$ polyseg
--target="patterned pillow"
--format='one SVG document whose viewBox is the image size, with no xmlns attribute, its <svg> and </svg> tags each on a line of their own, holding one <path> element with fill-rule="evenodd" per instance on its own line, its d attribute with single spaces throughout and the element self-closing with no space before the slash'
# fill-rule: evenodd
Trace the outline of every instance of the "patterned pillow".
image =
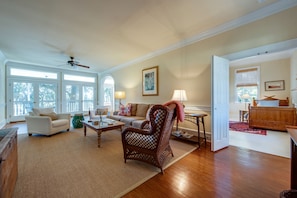
<svg viewBox="0 0 297 198">
<path fill-rule="evenodd" d="M 40 116 L 46 116 L 50 117 L 53 121 L 58 119 L 58 117 L 56 113 L 54 112 L 50 112 L 52 113 L 44 114 L 41 113 Z"/>
<path fill-rule="evenodd" d="M 119 115 L 125 116 L 126 114 L 125 110 L 126 110 L 125 106 L 124 105 L 120 105 L 118 116 Z"/>
<path fill-rule="evenodd" d="M 119 114 L 117 115 L 127 116 L 131 116 L 131 112 L 132 106 L 131 104 L 127 104 L 126 108 L 124 105 L 120 105 Z"/>
<path fill-rule="evenodd" d="M 132 114 L 132 106 L 129 102 L 129 104 L 127 104 L 126 109 L 126 114 L 127 116 L 131 116 Z"/>
</svg>

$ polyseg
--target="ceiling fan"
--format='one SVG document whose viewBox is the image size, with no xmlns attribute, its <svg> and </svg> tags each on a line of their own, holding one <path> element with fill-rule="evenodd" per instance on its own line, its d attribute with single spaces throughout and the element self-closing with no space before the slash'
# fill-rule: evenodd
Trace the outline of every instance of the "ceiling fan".
<svg viewBox="0 0 297 198">
<path fill-rule="evenodd" d="M 74 57 L 72 56 L 70 56 L 70 60 L 66 62 L 68 63 L 67 64 L 71 65 L 72 67 L 77 66 L 85 68 L 90 68 L 90 66 L 83 65 L 79 64 L 79 62 L 74 60 Z"/>
</svg>

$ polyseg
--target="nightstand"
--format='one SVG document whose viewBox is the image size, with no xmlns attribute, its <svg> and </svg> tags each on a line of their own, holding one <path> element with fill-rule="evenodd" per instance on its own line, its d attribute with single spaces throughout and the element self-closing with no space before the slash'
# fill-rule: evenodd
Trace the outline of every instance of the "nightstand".
<svg viewBox="0 0 297 198">
<path fill-rule="evenodd" d="M 239 120 L 240 122 L 244 122 L 248 120 L 244 118 L 244 115 L 249 112 L 246 110 L 239 110 Z"/>
</svg>

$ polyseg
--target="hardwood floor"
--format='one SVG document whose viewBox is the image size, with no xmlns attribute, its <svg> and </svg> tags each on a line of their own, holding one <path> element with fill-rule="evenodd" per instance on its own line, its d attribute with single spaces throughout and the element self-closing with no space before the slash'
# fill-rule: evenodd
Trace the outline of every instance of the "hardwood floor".
<svg viewBox="0 0 297 198">
<path fill-rule="evenodd" d="M 232 146 L 214 153 L 210 151 L 210 145 L 207 145 L 207 149 L 203 146 L 188 155 L 166 169 L 164 175 L 159 174 L 144 183 L 124 196 L 124 198 L 137 197 L 145 198 L 146 197 L 169 197 L 171 198 L 180 197 L 219 198 L 264 198 L 279 197 L 279 193 L 290 188 L 290 159 L 237 147 Z M 5 126 L 8 127 L 18 127 L 20 133 L 26 133 L 27 129 L 25 123 L 16 123 Z"/>
<path fill-rule="evenodd" d="M 210 145 L 206 149 L 203 147 L 193 152 L 165 170 L 164 175 L 159 174 L 152 178 L 124 196 L 124 198 L 137 197 L 168 197 L 172 198 L 179 197 L 193 197 L 210 198 L 215 197 L 258 198 L 279 197 L 280 192 L 290 188 L 290 159 L 273 155 L 261 153 L 256 151 L 231 146 L 215 153 L 210 151 Z"/>
</svg>

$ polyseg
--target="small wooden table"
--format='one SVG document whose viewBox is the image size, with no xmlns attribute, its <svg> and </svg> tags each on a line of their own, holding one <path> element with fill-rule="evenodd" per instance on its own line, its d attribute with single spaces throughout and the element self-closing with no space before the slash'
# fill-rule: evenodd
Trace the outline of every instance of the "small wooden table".
<svg viewBox="0 0 297 198">
<path fill-rule="evenodd" d="M 198 138 L 197 136 L 194 136 L 190 138 L 185 138 L 181 136 L 176 138 L 182 139 L 193 142 L 197 142 L 198 143 L 198 147 L 199 149 L 202 143 L 204 143 L 206 148 L 207 139 L 206 138 L 205 126 L 204 117 L 208 116 L 207 115 L 207 114 L 186 113 L 185 114 L 185 120 L 186 120 L 193 123 L 197 125 Z M 202 124 L 203 130 L 203 137 L 200 136 L 200 123 Z M 201 138 L 203 141 L 201 144 Z"/>
<path fill-rule="evenodd" d="M 201 144 L 200 139 L 201 139 L 200 134 L 200 123 L 202 124 L 203 130 L 203 135 L 202 139 L 204 140 L 205 148 L 206 146 L 206 142 L 207 142 L 206 138 L 205 127 L 204 117 L 208 116 L 206 115 L 208 114 L 202 114 L 204 113 L 200 114 L 191 113 L 189 114 L 188 115 L 194 118 L 196 118 L 196 124 L 198 128 L 198 147 L 199 149 Z"/>
<path fill-rule="evenodd" d="M 244 117 L 245 114 L 249 112 L 246 110 L 239 110 L 239 121 L 242 122 L 247 121 Z"/>
<path fill-rule="evenodd" d="M 125 123 L 117 121 L 116 121 L 109 119 L 105 119 L 100 123 L 98 120 L 99 124 L 97 125 L 93 125 L 93 122 L 86 121 L 82 121 L 84 129 L 84 136 L 86 136 L 87 128 L 89 128 L 97 132 L 98 138 L 98 147 L 100 147 L 101 141 L 101 133 L 107 131 L 115 129 L 119 129 L 122 130 L 122 126 L 126 125 L 125 124 Z"/>
</svg>

